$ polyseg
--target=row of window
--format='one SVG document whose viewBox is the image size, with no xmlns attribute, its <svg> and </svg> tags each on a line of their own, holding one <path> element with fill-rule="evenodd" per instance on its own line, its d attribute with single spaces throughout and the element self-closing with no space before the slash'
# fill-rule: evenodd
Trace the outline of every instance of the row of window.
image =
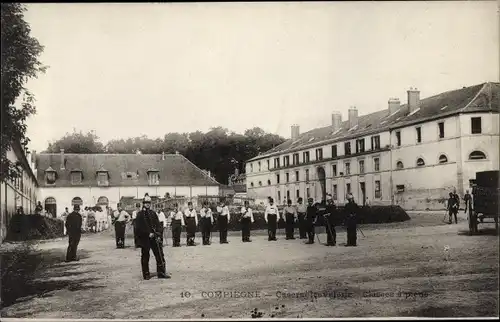
<svg viewBox="0 0 500 322">
<path fill-rule="evenodd" d="M 478 134 L 482 133 L 482 124 L 481 117 L 471 117 L 471 134 Z M 292 156 L 292 166 L 308 163 L 310 162 L 310 152 L 306 151 L 302 152 L 303 158 L 303 162 L 299 163 L 299 153 L 294 153 Z M 365 139 L 361 138 L 356 140 L 355 152 L 356 154 L 365 152 Z M 380 149 L 380 135 L 371 136 L 371 151 Z M 445 138 L 445 122 L 438 122 L 438 133 L 439 139 Z M 416 133 L 416 143 L 422 143 L 422 126 L 415 127 Z M 351 146 L 351 142 L 344 142 L 344 156 L 352 155 Z M 319 148 L 315 150 L 316 160 L 320 161 L 323 160 L 323 148 Z M 339 156 L 337 146 L 337 144 L 331 146 L 331 157 L 334 158 Z M 401 146 L 401 131 L 395 131 L 396 141 L 396 146 Z M 290 167 L 290 156 L 283 156 L 283 167 Z M 281 164 L 280 157 L 276 157 L 274 160 L 274 168 L 280 168 Z M 258 172 L 262 171 L 261 162 L 258 160 Z M 250 172 L 254 172 L 253 163 L 250 163 Z M 267 169 L 270 169 L 270 161 L 267 159 Z"/>
<path fill-rule="evenodd" d="M 109 186 L 109 173 L 104 171 L 101 172 L 97 172 L 97 176 L 96 178 L 98 186 Z M 83 180 L 83 173 L 79 171 L 72 171 L 70 175 L 70 181 L 72 185 L 81 185 Z M 46 184 L 51 185 L 55 184 L 57 180 L 57 173 L 54 171 L 45 171 L 45 178 Z M 160 177 L 158 172 L 148 172 L 148 177 L 149 185 L 159 185 L 159 181 Z M 132 179 L 132 175 L 127 173 L 127 178 Z"/>
<path fill-rule="evenodd" d="M 380 180 L 376 180 L 375 182 L 374 189 L 374 198 L 377 199 L 381 199 L 382 197 L 381 188 L 381 184 Z M 335 183 L 332 187 L 332 199 L 334 200 L 338 200 L 338 187 Z M 352 193 L 351 183 L 346 183 L 345 195 L 348 196 L 347 195 Z M 362 192 L 363 195 L 367 194 L 366 193 L 365 187 L 365 183 L 360 183 L 360 188 Z M 311 197 L 309 188 L 306 188 L 306 198 L 310 198 Z M 286 192 L 286 200 L 290 200 L 290 192 L 288 189 Z M 298 188 L 296 191 L 296 198 L 298 199 L 300 196 L 300 191 Z M 277 191 L 278 200 L 281 200 L 281 191 Z"/>
<path fill-rule="evenodd" d="M 344 172 L 338 172 L 337 164 L 332 164 L 332 173 L 333 177 L 347 175 L 351 175 L 351 162 L 344 162 Z M 469 156 L 469 160 L 477 160 L 486 159 L 486 155 L 481 151 L 473 151 Z M 380 158 L 373 158 L 373 168 L 375 172 L 380 171 Z M 365 160 L 359 160 L 358 163 L 359 174 L 365 174 Z M 438 163 L 443 164 L 448 162 L 448 159 L 446 155 L 442 154 L 439 156 Z M 416 166 L 418 167 L 425 166 L 425 161 L 421 158 L 416 159 Z M 396 166 L 397 170 L 404 169 L 404 165 L 402 161 L 397 161 Z M 305 180 L 307 183 L 310 179 L 309 173 L 309 169 L 305 169 Z M 300 181 L 300 172 L 295 170 L 295 180 L 296 182 Z M 285 173 L 285 182 L 288 183 L 290 182 L 290 173 Z M 280 174 L 276 174 L 276 184 L 279 184 L 281 179 Z M 268 180 L 266 184 L 271 185 L 271 180 Z M 262 181 L 259 181 L 257 185 L 262 186 Z M 254 187 L 254 183 L 252 181 L 249 186 Z"/>
<path fill-rule="evenodd" d="M 25 177 L 27 176 L 25 172 L 21 169 L 17 171 L 16 172 L 15 176 L 9 179 L 9 181 L 14 188 L 19 191 L 28 196 L 31 196 L 32 194 L 35 190 L 35 188 L 30 185 L 29 180 Z M 28 184 L 25 183 L 27 182 Z"/>
<path fill-rule="evenodd" d="M 471 133 L 474 134 L 481 134 L 482 132 L 482 124 L 481 117 L 471 117 L 470 123 L 471 129 Z M 438 135 L 439 139 L 441 139 L 445 138 L 445 123 L 443 122 L 439 122 L 437 123 L 438 127 Z M 416 134 L 416 143 L 422 143 L 422 127 L 420 126 L 415 128 Z M 396 138 L 396 144 L 397 146 L 401 146 L 401 131 L 397 131 L 395 132 Z"/>
</svg>

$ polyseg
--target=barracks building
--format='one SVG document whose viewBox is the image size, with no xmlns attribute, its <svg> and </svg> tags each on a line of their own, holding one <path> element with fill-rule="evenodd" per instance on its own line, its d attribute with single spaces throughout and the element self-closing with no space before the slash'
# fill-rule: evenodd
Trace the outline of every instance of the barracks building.
<svg viewBox="0 0 500 322">
<path fill-rule="evenodd" d="M 398 98 L 390 98 L 386 109 L 366 115 L 360 115 L 355 107 L 348 108 L 348 120 L 343 120 L 339 112 L 333 112 L 330 126 L 314 129 L 301 134 L 298 125 L 292 125 L 290 139 L 278 146 L 247 161 L 246 166 L 247 196 L 265 203 L 269 195 L 280 205 L 287 199 L 297 202 L 298 197 L 312 197 L 318 202 L 329 192 L 338 204 L 345 204 L 347 193 L 352 193 L 358 205 L 367 200 L 371 204 L 398 205 L 408 210 L 441 209 L 451 190 L 463 195 L 475 178 L 476 171 L 499 170 L 499 130 L 500 84 L 489 82 L 442 93 L 422 100 L 417 89 L 407 90 L 407 103 L 402 105 Z"/>
</svg>

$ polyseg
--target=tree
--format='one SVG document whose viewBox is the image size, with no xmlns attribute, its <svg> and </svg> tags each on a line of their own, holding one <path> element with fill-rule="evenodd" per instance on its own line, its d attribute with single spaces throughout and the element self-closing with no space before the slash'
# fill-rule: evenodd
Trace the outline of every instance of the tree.
<svg viewBox="0 0 500 322">
<path fill-rule="evenodd" d="M 38 59 L 43 49 L 38 40 L 30 35 L 30 27 L 24 19 L 24 13 L 26 9 L 21 3 L 1 3 L 1 72 L 2 92 L 0 104 L 1 113 L 0 148 L 0 161 L 1 165 L 0 178 L 2 180 L 15 177 L 17 172 L 14 164 L 7 159 L 7 151 L 18 142 L 25 148 L 30 139 L 26 137 L 26 121 L 28 117 L 36 112 L 34 95 L 26 89 L 25 85 L 29 79 L 36 78 L 39 73 L 45 72 L 46 68 Z M 17 108 L 15 104 L 18 98 L 22 98 L 21 106 Z"/>
<path fill-rule="evenodd" d="M 68 133 L 60 139 L 54 142 L 50 143 L 46 151 L 44 152 L 51 153 L 58 153 L 62 148 L 67 153 L 105 153 L 104 145 L 99 141 L 99 137 L 91 131 L 86 134 L 79 132 L 74 131 L 72 134 Z"/>
</svg>

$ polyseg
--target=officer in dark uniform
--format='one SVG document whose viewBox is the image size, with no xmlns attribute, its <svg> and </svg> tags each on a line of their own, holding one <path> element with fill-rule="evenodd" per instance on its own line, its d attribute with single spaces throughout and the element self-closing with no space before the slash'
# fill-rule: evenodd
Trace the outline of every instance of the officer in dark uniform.
<svg viewBox="0 0 500 322">
<path fill-rule="evenodd" d="M 147 280 L 151 279 L 149 271 L 149 264 L 150 250 L 152 250 L 156 260 L 157 272 L 158 278 L 170 278 L 170 275 L 166 275 L 166 264 L 163 251 L 162 239 L 163 231 L 163 226 L 160 222 L 156 213 L 151 208 L 151 199 L 149 196 L 145 196 L 143 200 L 143 210 L 139 211 L 136 218 L 136 229 L 138 237 L 139 246 L 141 247 L 141 262 L 143 278 Z"/>
<path fill-rule="evenodd" d="M 308 236 L 308 240 L 305 244 L 314 244 L 315 231 L 315 227 L 314 226 L 316 222 L 317 211 L 317 207 L 313 204 L 313 199 L 309 197 L 308 201 L 308 205 L 306 211 L 306 231 Z"/>
<path fill-rule="evenodd" d="M 359 207 L 355 202 L 352 194 L 347 195 L 348 202 L 345 206 L 346 219 L 345 221 L 347 233 L 347 243 L 345 246 L 357 246 L 357 215 L 359 211 Z"/>
<path fill-rule="evenodd" d="M 74 211 L 67 216 L 65 224 L 66 230 L 69 237 L 68 240 L 68 245 L 66 257 L 66 262 L 76 261 L 78 260 L 76 256 L 77 249 L 81 236 L 82 221 L 82 217 L 79 212 L 81 207 L 78 205 L 74 205 Z"/>
<path fill-rule="evenodd" d="M 336 244 L 336 234 L 335 225 L 336 227 L 337 214 L 336 207 L 331 196 L 332 195 L 327 195 L 327 200 L 326 207 L 325 216 L 324 220 L 326 229 L 327 237 L 327 246 L 335 246 Z"/>
</svg>

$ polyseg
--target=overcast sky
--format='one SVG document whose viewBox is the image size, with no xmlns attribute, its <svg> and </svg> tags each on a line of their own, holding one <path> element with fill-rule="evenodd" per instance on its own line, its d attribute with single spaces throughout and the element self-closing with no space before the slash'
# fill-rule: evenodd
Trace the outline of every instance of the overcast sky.
<svg viewBox="0 0 500 322">
<path fill-rule="evenodd" d="M 301 132 L 330 124 L 332 111 L 340 110 L 346 120 L 348 106 L 357 106 L 360 115 L 387 108 L 388 97 L 399 97 L 402 103 L 406 103 L 406 91 L 411 86 L 421 89 L 421 98 L 445 91 L 499 79 L 499 19 L 497 2 L 372 2 L 151 4 L 30 4 L 25 17 L 32 27 L 32 34 L 46 47 L 40 61 L 49 66 L 47 73 L 28 83 L 29 88 L 36 96 L 38 113 L 28 121 L 31 149 L 41 151 L 52 141 L 73 130 L 93 130 L 105 142 L 114 138 L 126 138 L 143 134 L 153 138 L 160 137 L 169 132 L 207 131 L 210 127 L 221 125 L 239 133 L 257 125 L 267 131 L 290 137 L 290 124 L 299 123 Z"/>
</svg>

